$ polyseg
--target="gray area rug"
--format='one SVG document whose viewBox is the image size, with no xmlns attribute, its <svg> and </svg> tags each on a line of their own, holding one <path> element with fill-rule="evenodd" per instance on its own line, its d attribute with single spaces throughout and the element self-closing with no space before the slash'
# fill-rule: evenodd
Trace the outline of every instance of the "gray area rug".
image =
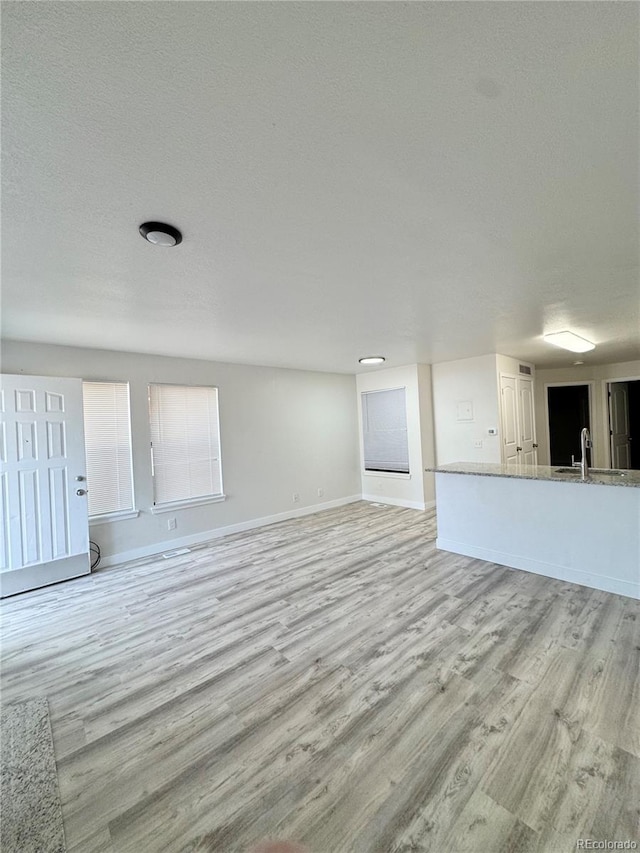
<svg viewBox="0 0 640 853">
<path fill-rule="evenodd" d="M 1 779 L 0 790 L 0 848 L 3 853 L 65 853 L 64 833 L 49 713 L 47 699 L 39 698 L 14 705 L 5 706 L 2 710 L 0 724 L 1 737 L 0 750 Z"/>
</svg>

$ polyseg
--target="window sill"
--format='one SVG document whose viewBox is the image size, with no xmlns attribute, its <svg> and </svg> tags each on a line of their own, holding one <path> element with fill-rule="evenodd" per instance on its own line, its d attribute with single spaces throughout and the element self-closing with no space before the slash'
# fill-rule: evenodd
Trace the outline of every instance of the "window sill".
<svg viewBox="0 0 640 853">
<path fill-rule="evenodd" d="M 152 506 L 151 511 L 152 514 L 160 514 L 173 511 L 179 509 L 188 508 L 213 503 L 222 502 L 226 500 L 227 495 L 214 495 L 212 496 L 204 496 L 196 498 L 170 502 Z"/>
<path fill-rule="evenodd" d="M 94 526 L 106 523 L 110 523 L 128 519 L 137 518 L 140 514 L 138 510 L 124 510 L 89 517 L 89 525 Z"/>
<path fill-rule="evenodd" d="M 363 476 L 378 477 L 411 480 L 411 473 L 408 474 L 396 472 L 389 472 L 381 471 L 379 472 L 366 470 L 362 472 Z"/>
</svg>

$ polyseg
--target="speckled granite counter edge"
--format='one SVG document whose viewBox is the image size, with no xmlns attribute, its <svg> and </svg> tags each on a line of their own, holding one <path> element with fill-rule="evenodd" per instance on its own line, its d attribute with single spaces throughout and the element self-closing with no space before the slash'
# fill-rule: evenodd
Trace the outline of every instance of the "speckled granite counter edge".
<svg viewBox="0 0 640 853">
<path fill-rule="evenodd" d="M 574 484 L 614 486 L 632 488 L 640 488 L 640 471 L 630 471 L 623 476 L 615 476 L 607 474 L 590 474 L 586 480 L 582 480 L 580 476 L 557 474 L 555 466 L 510 466 L 494 463 L 464 463 L 460 462 L 434 467 L 425 468 L 425 472 L 523 479 Z"/>
</svg>

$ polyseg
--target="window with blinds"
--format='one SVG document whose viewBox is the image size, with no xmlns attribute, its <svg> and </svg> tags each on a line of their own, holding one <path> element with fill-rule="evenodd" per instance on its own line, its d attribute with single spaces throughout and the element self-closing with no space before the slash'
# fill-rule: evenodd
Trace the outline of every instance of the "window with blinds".
<svg viewBox="0 0 640 853">
<path fill-rule="evenodd" d="M 409 474 L 409 458 L 407 432 L 406 399 L 405 388 L 391 389 L 361 393 L 362 409 L 364 464 L 365 471 Z"/>
<path fill-rule="evenodd" d="M 222 496 L 222 487 L 217 389 L 212 387 L 151 384 L 149 388 L 149 397 L 154 493 L 154 505 L 160 505 L 206 497 Z"/>
<path fill-rule="evenodd" d="M 88 382 L 83 382 L 83 403 L 89 516 L 94 517 L 133 510 L 134 501 L 129 396 L 129 384 L 120 382 Z"/>
</svg>

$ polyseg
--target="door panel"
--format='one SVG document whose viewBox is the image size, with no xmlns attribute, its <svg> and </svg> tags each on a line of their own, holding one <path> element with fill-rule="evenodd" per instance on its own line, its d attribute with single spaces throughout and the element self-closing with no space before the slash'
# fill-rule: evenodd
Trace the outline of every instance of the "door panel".
<svg viewBox="0 0 640 853">
<path fill-rule="evenodd" d="M 537 463 L 537 453 L 535 437 L 535 428 L 534 405 L 533 382 L 531 378 L 517 377 L 518 395 L 518 416 L 520 435 L 521 456 L 524 463 L 533 465 Z"/>
<path fill-rule="evenodd" d="M 537 464 L 537 451 L 536 447 L 533 383 L 532 377 L 523 377 L 507 374 L 500 374 L 502 445 L 502 464 L 513 464 L 522 463 L 532 465 Z"/>
<path fill-rule="evenodd" d="M 610 383 L 609 401 L 610 417 L 612 468 L 627 469 L 631 467 L 631 458 L 629 437 L 630 433 L 629 403 L 628 394 L 628 383 L 624 382 Z"/>
<path fill-rule="evenodd" d="M 40 377 L 3 375 L 0 402 L 4 442 L 0 441 L 3 450 L 2 497 L 2 539 L 0 543 L 0 584 L 2 597 L 11 594 L 89 572 L 88 514 L 86 493 L 77 494 L 78 487 L 84 486 L 85 467 L 81 380 Z"/>
<path fill-rule="evenodd" d="M 519 459 L 518 444 L 517 411 L 517 397 L 516 380 L 515 376 L 500 375 L 502 439 L 503 464 L 515 464 Z"/>
</svg>

